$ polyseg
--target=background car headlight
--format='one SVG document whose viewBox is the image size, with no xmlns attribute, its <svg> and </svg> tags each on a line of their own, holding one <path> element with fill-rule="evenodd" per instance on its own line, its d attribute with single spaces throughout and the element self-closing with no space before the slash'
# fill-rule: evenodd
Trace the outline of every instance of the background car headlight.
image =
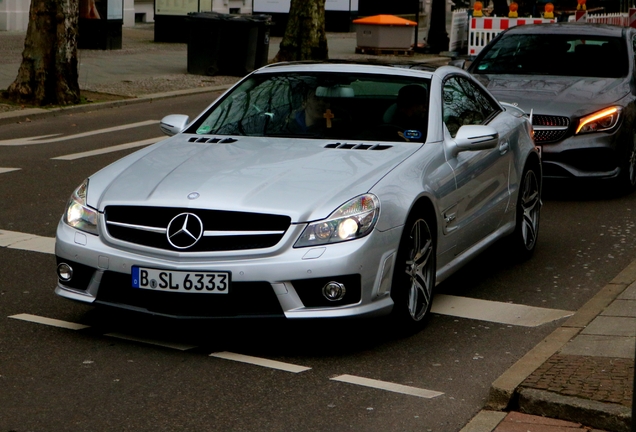
<svg viewBox="0 0 636 432">
<path fill-rule="evenodd" d="M 88 186 L 88 179 L 86 179 L 73 193 L 68 202 L 65 214 L 63 219 L 66 224 L 77 229 L 93 234 L 97 234 L 97 211 L 86 206 L 86 201 Z"/>
<path fill-rule="evenodd" d="M 613 128 L 619 121 L 622 110 L 622 108 L 616 106 L 603 109 L 580 119 L 579 124 L 575 133 L 575 134 L 595 132 L 604 131 Z"/>
<path fill-rule="evenodd" d="M 347 202 L 330 215 L 327 219 L 311 223 L 307 226 L 296 243 L 294 247 L 305 247 L 346 241 L 360 238 L 370 233 L 378 219 L 379 211 L 379 199 L 374 195 L 370 194 L 366 194 L 355 198 Z"/>
</svg>

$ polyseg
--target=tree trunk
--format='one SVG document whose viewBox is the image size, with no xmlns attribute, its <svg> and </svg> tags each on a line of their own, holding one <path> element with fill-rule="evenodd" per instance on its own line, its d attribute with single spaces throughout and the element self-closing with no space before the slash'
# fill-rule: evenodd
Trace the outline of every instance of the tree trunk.
<svg viewBox="0 0 636 432">
<path fill-rule="evenodd" d="M 6 91 L 6 97 L 16 102 L 37 105 L 63 105 L 79 103 L 80 93 L 78 80 L 77 57 L 78 0 L 32 0 L 22 62 L 16 78 Z"/>
<path fill-rule="evenodd" d="M 291 0 L 290 10 L 286 30 L 278 52 L 274 59 L 275 62 L 284 61 L 309 60 L 324 60 L 328 59 L 328 49 L 325 28 L 325 0 Z"/>
</svg>

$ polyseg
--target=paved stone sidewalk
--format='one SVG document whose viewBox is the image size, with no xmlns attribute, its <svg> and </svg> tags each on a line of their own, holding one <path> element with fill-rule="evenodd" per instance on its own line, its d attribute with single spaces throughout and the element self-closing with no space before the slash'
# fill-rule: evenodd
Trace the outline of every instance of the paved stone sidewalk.
<svg viewBox="0 0 636 432">
<path fill-rule="evenodd" d="M 631 407 L 634 372 L 634 361 L 630 359 L 556 354 L 551 357 L 522 383 L 522 387 L 544 390 L 568 396 L 576 396 L 595 401 L 611 403 Z"/>
</svg>

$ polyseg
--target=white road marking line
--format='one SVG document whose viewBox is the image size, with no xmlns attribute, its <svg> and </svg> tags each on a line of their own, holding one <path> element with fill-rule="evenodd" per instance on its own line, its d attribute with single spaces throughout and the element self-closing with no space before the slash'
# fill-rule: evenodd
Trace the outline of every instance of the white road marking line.
<svg viewBox="0 0 636 432">
<path fill-rule="evenodd" d="M 437 294 L 435 296 L 431 311 L 434 313 L 451 316 L 512 325 L 530 327 L 536 327 L 566 317 L 572 316 L 575 312 L 563 310 L 542 308 L 523 305 L 477 299 L 471 298 Z"/>
<path fill-rule="evenodd" d="M 238 354 L 229 352 L 218 352 L 210 354 L 209 356 L 223 359 L 261 366 L 293 373 L 300 373 L 311 369 L 311 368 L 261 358 Z"/>
<path fill-rule="evenodd" d="M 3 173 L 13 172 L 14 171 L 21 170 L 21 168 L 4 168 L 0 167 L 0 174 Z"/>
<path fill-rule="evenodd" d="M 445 394 L 440 392 L 419 388 L 383 381 L 360 377 L 345 374 L 330 379 L 332 380 L 352 384 L 373 388 L 409 395 L 425 398 L 433 398 Z"/>
<path fill-rule="evenodd" d="M 194 345 L 189 345 L 170 342 L 162 341 L 154 339 L 146 338 L 142 338 L 130 335 L 114 332 L 116 333 L 109 333 L 104 335 L 106 336 L 136 342 L 164 347 L 178 350 L 185 351 L 198 347 Z"/>
<path fill-rule="evenodd" d="M 71 135 L 63 136 L 58 136 L 61 134 L 55 134 L 21 138 L 5 140 L 0 140 L 0 146 L 16 146 L 51 143 L 75 139 L 99 134 L 113 132 L 132 128 L 145 126 L 159 123 L 158 119 L 139 122 L 107 128 Z"/>
<path fill-rule="evenodd" d="M 44 237 L 35 235 L 11 231 L 0 230 L 0 247 L 5 247 L 9 248 L 43 253 L 54 254 L 55 248 L 55 238 Z"/>
<path fill-rule="evenodd" d="M 74 330 L 80 330 L 85 329 L 91 327 L 86 325 L 54 319 L 28 314 L 20 314 L 16 315 L 8 316 L 11 318 L 25 321 L 57 327 Z"/>
<path fill-rule="evenodd" d="M 158 142 L 166 137 L 157 137 L 144 140 L 133 142 L 123 144 L 100 149 L 89 151 L 72 154 L 50 158 L 53 160 L 74 160 L 87 157 L 115 152 L 128 149 L 133 148 L 144 146 Z"/>
</svg>

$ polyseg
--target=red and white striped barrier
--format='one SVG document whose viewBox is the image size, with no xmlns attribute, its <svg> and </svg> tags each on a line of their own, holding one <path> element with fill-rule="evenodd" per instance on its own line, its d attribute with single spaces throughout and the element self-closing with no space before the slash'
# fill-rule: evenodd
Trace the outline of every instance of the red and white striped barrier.
<svg viewBox="0 0 636 432">
<path fill-rule="evenodd" d="M 630 8 L 628 13 L 591 14 L 588 14 L 587 11 L 577 11 L 575 15 L 571 15 L 568 19 L 568 21 L 604 24 L 608 24 L 620 26 L 636 28 L 636 8 Z"/>
<path fill-rule="evenodd" d="M 481 18 L 476 18 L 472 17 L 470 25 L 468 39 L 468 55 L 476 55 L 495 37 L 504 30 L 519 25 L 541 24 L 548 23 L 555 23 L 556 19 L 526 18 L 507 18 L 503 17 Z"/>
</svg>

